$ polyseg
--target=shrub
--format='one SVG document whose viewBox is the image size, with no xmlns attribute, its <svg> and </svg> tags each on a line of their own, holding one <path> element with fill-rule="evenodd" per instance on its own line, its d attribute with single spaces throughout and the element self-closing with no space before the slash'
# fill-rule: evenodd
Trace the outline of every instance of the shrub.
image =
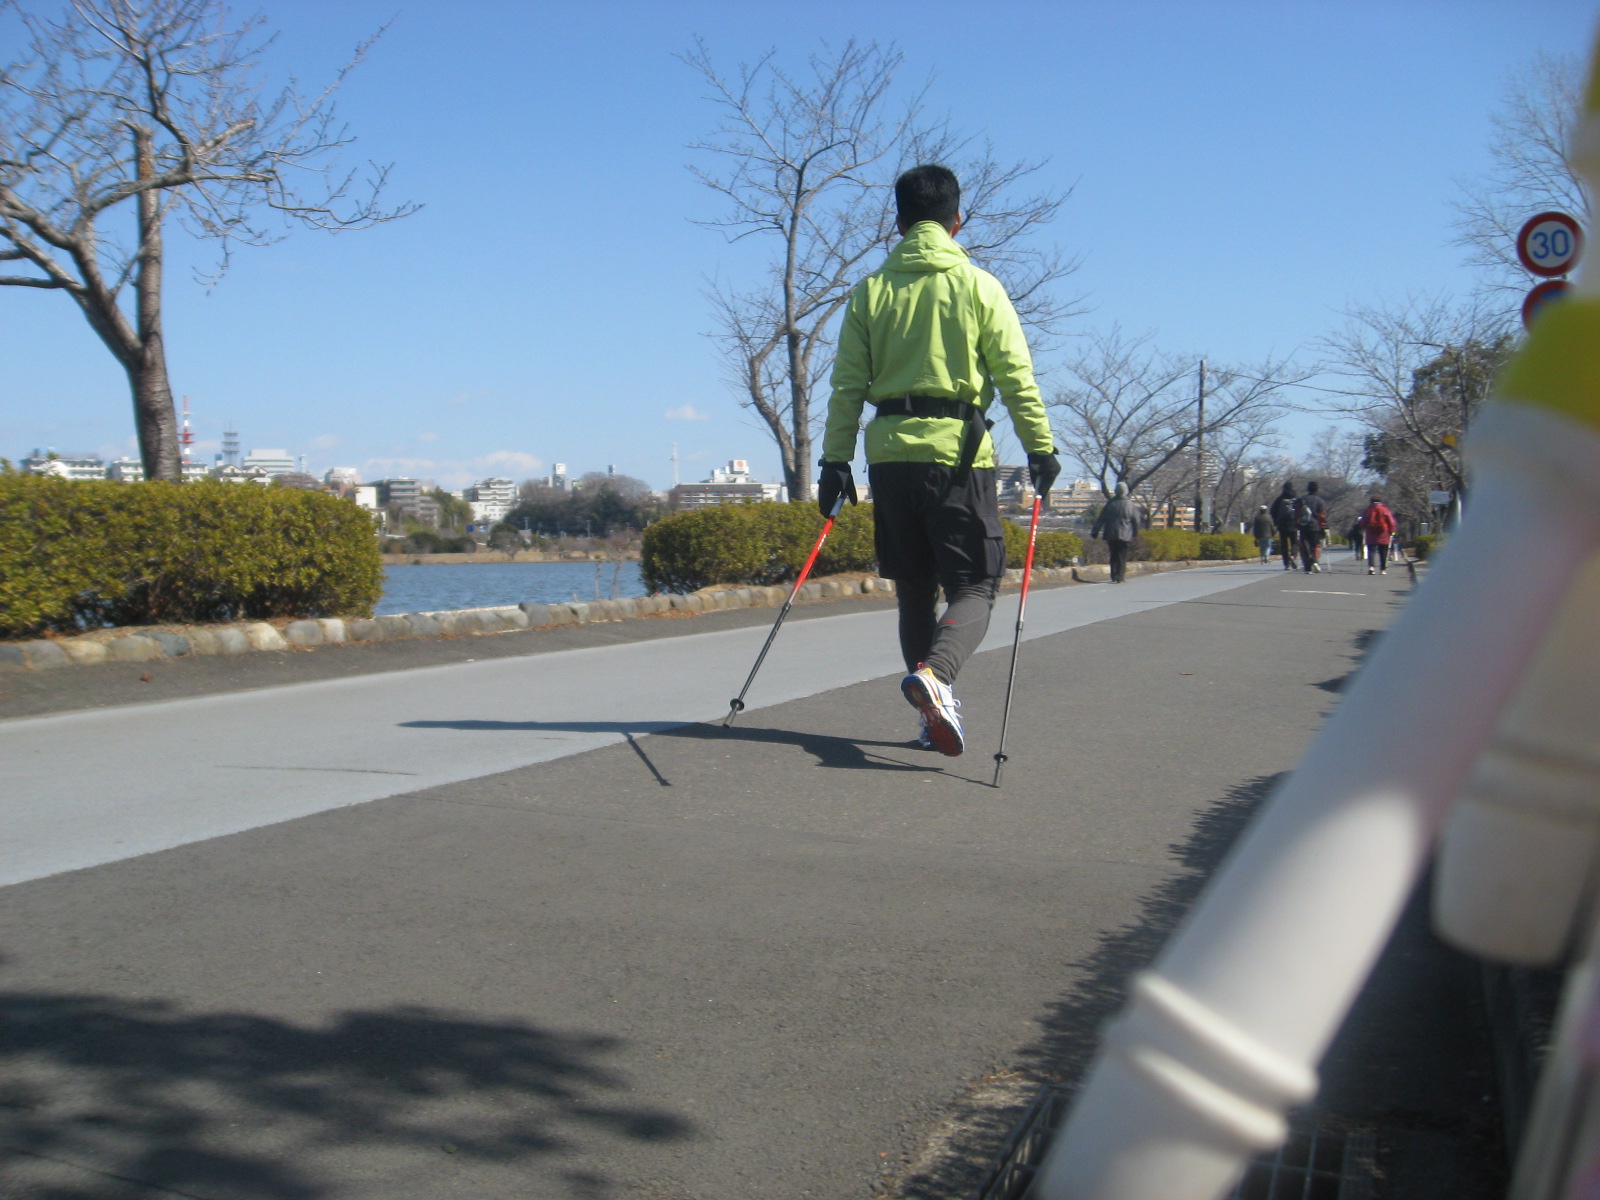
<svg viewBox="0 0 1600 1200">
<path fill-rule="evenodd" d="M 1213 534 L 1201 534 L 1198 539 L 1199 545 L 1198 558 L 1202 560 L 1239 560 L 1260 557 L 1254 538 L 1246 534 L 1235 531 Z"/>
<path fill-rule="evenodd" d="M 1040 531 L 1036 537 L 1034 564 L 1041 567 L 1058 567 L 1072 565 L 1083 553 L 1082 541 L 1072 533 L 1057 531 Z M 1010 569 L 1021 569 L 1025 564 L 1028 535 L 1026 526 L 1006 520 L 1002 522 L 1005 536 L 1006 566 Z"/>
<path fill-rule="evenodd" d="M 1153 528 L 1142 530 L 1138 539 L 1143 549 L 1136 552 L 1136 557 L 1151 561 L 1174 561 L 1193 560 L 1199 558 L 1201 553 L 1201 535 L 1195 531 L 1178 529 Z"/>
<path fill-rule="evenodd" d="M 107 625 L 371 614 L 382 588 L 382 567 L 370 517 L 353 503 L 320 492 L 207 482 L 182 485 L 62 480 L 10 473 L 0 474 L 0 636 L 17 637 Z"/>
<path fill-rule="evenodd" d="M 1431 533 L 1417 536 L 1411 550 L 1411 556 L 1418 560 L 1426 560 L 1430 558 L 1439 542 L 1439 536 Z"/>
<path fill-rule="evenodd" d="M 680 513 L 652 524 L 644 534 L 640 564 L 645 585 L 654 592 L 691 592 L 714 584 L 769 585 L 795 579 L 820 532 L 823 520 L 813 503 L 800 501 L 788 504 L 770 503 L 715 506 Z M 814 575 L 871 570 L 875 564 L 871 505 L 846 506 L 838 517 L 813 569 Z"/>
</svg>

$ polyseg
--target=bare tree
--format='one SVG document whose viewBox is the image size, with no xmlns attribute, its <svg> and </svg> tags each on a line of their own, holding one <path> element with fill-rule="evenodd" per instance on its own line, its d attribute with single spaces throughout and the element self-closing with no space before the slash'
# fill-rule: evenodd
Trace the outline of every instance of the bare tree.
<svg viewBox="0 0 1600 1200">
<path fill-rule="evenodd" d="M 1456 305 L 1444 300 L 1413 300 L 1394 308 L 1359 308 L 1349 313 L 1346 327 L 1321 339 L 1321 372 L 1335 382 L 1333 387 L 1319 387 L 1323 412 L 1357 422 L 1368 436 L 1369 466 L 1387 477 L 1393 465 L 1414 460 L 1425 462 L 1433 487 L 1464 495 L 1467 486 L 1460 449 L 1461 434 L 1488 396 L 1496 372 L 1509 355 L 1514 342 L 1510 318 L 1489 297 Z"/>
<path fill-rule="evenodd" d="M 754 410 L 778 447 L 791 497 L 812 495 L 813 398 L 831 365 L 835 323 L 853 288 L 893 233 L 891 185 L 898 171 L 916 161 L 945 161 L 962 177 L 968 253 L 1011 287 L 1021 315 L 1037 330 L 1046 331 L 1072 308 L 1054 299 L 1050 287 L 1076 265 L 1025 243 L 1026 235 L 1051 218 L 1067 197 L 1045 193 L 1016 198 L 1015 191 L 1039 164 L 1001 165 L 940 125 L 922 122 L 919 92 L 896 107 L 892 87 L 904 57 L 896 49 L 852 42 L 811 55 L 804 76 L 793 76 L 777 65 L 775 51 L 729 76 L 718 69 L 702 41 L 681 58 L 705 80 L 722 119 L 710 137 L 690 147 L 720 160 L 718 169 L 694 167 L 695 175 L 727 201 L 726 215 L 702 222 L 734 241 L 761 236 L 774 248 L 764 279 L 754 287 L 712 289 L 719 339 L 741 404 Z"/>
<path fill-rule="evenodd" d="M 1500 109 L 1491 117 L 1490 166 L 1482 176 L 1461 185 L 1462 197 L 1455 203 L 1457 243 L 1467 247 L 1469 262 L 1483 270 L 1486 293 L 1508 311 L 1519 307 L 1530 280 L 1515 254 L 1515 238 L 1521 226 L 1530 216 L 1551 209 L 1568 212 L 1587 226 L 1590 209 L 1587 193 L 1565 159 L 1570 131 L 1581 102 L 1581 69 L 1576 57 L 1541 55 L 1510 77 Z"/>
<path fill-rule="evenodd" d="M 379 202 L 389 169 L 377 167 L 359 183 L 355 173 L 335 174 L 337 151 L 352 140 L 335 119 L 332 95 L 373 44 L 364 43 L 330 86 L 308 99 L 291 84 L 268 98 L 260 92 L 256 72 L 266 44 L 258 18 L 229 29 L 223 0 L 71 0 L 54 19 L 23 11 L 15 0 L 0 0 L 0 17 L 15 17 L 32 41 L 25 56 L 0 69 L 0 260 L 23 264 L 27 274 L 0 275 L 0 285 L 61 291 L 71 298 L 128 375 L 144 469 L 150 479 L 179 480 L 181 467 L 162 319 L 165 223 L 174 215 L 191 233 L 219 243 L 214 278 L 224 270 L 233 244 L 270 244 L 294 224 L 327 230 L 353 230 L 409 214 L 416 206 L 383 209 Z"/>
<path fill-rule="evenodd" d="M 1194 447 L 1202 436 L 1211 446 L 1230 445 L 1239 456 L 1270 443 L 1273 423 L 1285 408 L 1279 393 L 1302 378 L 1283 359 L 1250 369 L 1209 365 L 1203 420 L 1199 413 L 1198 357 L 1165 354 L 1150 346 L 1150 337 L 1130 338 L 1115 328 L 1108 334 L 1092 336 L 1086 351 L 1065 367 L 1066 380 L 1052 401 L 1059 444 L 1076 459 L 1109 497 L 1118 481 L 1126 483 L 1131 493 L 1143 489 L 1155 504 L 1189 503 L 1202 466 Z"/>
</svg>

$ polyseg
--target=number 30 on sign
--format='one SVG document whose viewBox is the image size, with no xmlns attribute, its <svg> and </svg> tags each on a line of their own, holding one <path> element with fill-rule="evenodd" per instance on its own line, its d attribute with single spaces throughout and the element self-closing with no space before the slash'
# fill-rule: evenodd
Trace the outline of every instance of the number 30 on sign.
<svg viewBox="0 0 1600 1200">
<path fill-rule="evenodd" d="M 1528 220 L 1519 233 L 1516 244 L 1517 254 L 1522 265 L 1533 274 L 1547 278 L 1567 274 L 1580 256 L 1582 245 L 1582 233 L 1577 221 L 1567 214 L 1553 211 L 1539 214 Z"/>
</svg>

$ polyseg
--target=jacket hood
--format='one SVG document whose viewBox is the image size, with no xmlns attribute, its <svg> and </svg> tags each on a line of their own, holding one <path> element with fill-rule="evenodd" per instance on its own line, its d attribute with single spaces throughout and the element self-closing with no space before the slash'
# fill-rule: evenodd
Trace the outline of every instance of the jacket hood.
<svg viewBox="0 0 1600 1200">
<path fill-rule="evenodd" d="M 888 270 L 915 273 L 926 273 L 949 270 L 968 262 L 968 256 L 944 228 L 936 222 L 930 220 L 917 223 L 891 251 L 885 265 Z"/>
</svg>

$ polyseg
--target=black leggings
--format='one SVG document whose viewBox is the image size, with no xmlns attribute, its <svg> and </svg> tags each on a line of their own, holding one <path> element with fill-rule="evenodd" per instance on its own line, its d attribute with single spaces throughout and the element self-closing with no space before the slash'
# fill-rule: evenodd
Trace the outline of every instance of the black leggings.
<svg viewBox="0 0 1600 1200">
<path fill-rule="evenodd" d="M 925 663 L 944 684 L 953 684 L 966 659 L 975 651 L 986 633 L 999 582 L 996 578 L 954 580 L 943 587 L 947 604 L 943 614 L 935 615 L 940 583 L 935 577 L 896 580 L 902 655 L 908 672 Z"/>
<path fill-rule="evenodd" d="M 1389 551 L 1390 547 L 1388 542 L 1370 542 L 1367 548 L 1369 569 L 1386 570 Z"/>
</svg>

